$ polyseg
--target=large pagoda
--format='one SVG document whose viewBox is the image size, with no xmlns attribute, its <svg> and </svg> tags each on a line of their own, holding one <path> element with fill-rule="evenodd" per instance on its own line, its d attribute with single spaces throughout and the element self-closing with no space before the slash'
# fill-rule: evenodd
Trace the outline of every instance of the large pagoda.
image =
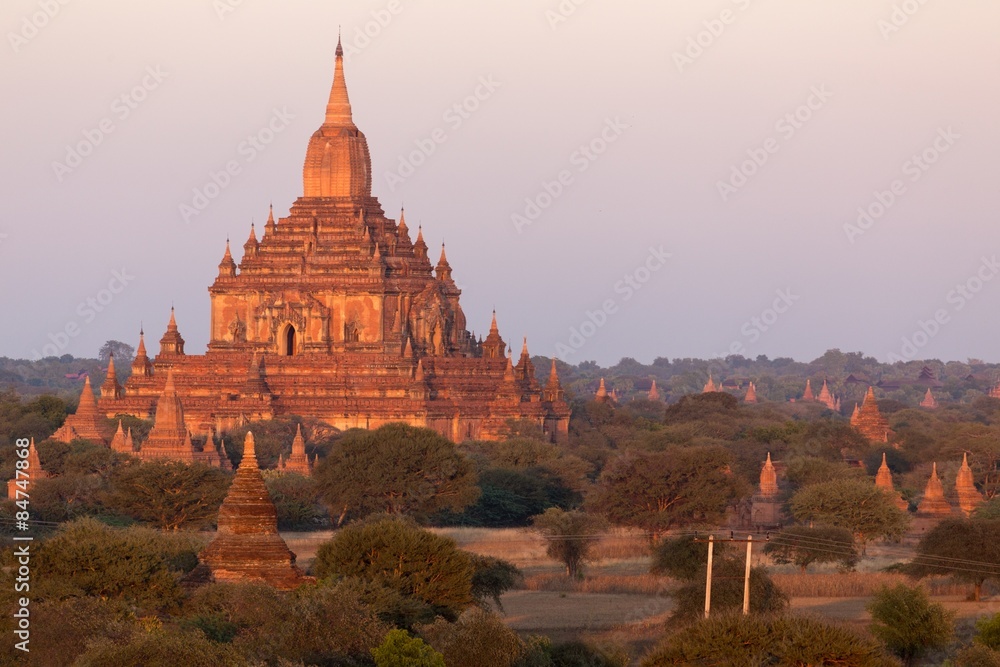
<svg viewBox="0 0 1000 667">
<path fill-rule="evenodd" d="M 227 242 L 217 277 L 211 288 L 210 341 L 205 355 L 188 355 L 173 312 L 158 354 L 150 361 L 142 338 L 125 390 L 103 392 L 98 407 L 103 415 L 129 414 L 150 419 L 170 373 L 190 433 L 216 436 L 249 421 L 288 415 L 313 416 L 336 428 L 374 428 L 391 421 L 429 427 L 454 440 L 499 438 L 510 420 L 527 420 L 540 426 L 553 442 L 567 438 L 569 411 L 560 391 L 541 391 L 526 345 L 515 363 L 494 321 L 486 339 L 476 339 L 469 331 L 444 246 L 436 265 L 432 265 L 421 229 L 413 242 L 402 212 L 398 221 L 388 218 L 371 192 L 372 170 L 367 140 L 354 122 L 344 75 L 342 47 L 337 43 L 334 80 L 323 123 L 309 140 L 303 172 L 303 195 L 294 202 L 287 217 L 268 216 L 259 239 L 253 224 L 238 265 Z"/>
</svg>

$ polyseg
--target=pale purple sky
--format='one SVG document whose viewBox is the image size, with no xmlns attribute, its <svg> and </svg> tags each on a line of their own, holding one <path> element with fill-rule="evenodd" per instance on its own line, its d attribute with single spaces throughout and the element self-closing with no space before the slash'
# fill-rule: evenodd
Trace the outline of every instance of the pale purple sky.
<svg viewBox="0 0 1000 667">
<path fill-rule="evenodd" d="M 202 353 L 208 338 L 208 291 L 229 234 L 238 259 L 252 219 L 262 224 L 270 201 L 282 217 L 299 194 L 307 138 L 322 123 L 339 23 L 347 52 L 346 75 L 356 122 L 369 138 L 375 194 L 393 218 L 404 202 L 411 227 L 421 222 L 432 252 L 444 238 L 471 329 L 485 333 L 494 304 L 504 336 L 516 345 L 527 334 L 532 352 L 577 361 L 746 354 L 812 359 L 832 346 L 877 356 L 1000 359 L 1000 265 L 999 187 L 1000 3 L 851 0 L 586 1 L 492 2 L 189 0 L 161 2 L 6 0 L 0 16 L 0 64 L 3 214 L 0 226 L 0 355 L 23 357 L 54 353 L 93 356 L 107 338 L 135 344 L 141 319 L 155 352 L 173 301 L 189 353 Z M 188 223 L 180 211 L 232 160 L 240 172 Z M 87 133 L 101 141 L 79 164 L 57 167 Z M 421 142 L 435 150 L 401 180 L 390 178 Z M 859 206 L 877 212 L 886 201 L 884 215 L 856 227 Z M 527 198 L 545 205 L 527 225 Z M 753 155 L 762 165 L 747 163 L 745 183 L 731 177 Z M 261 149 L 243 142 L 263 131 Z M 912 161 L 926 151 L 930 165 Z"/>
</svg>

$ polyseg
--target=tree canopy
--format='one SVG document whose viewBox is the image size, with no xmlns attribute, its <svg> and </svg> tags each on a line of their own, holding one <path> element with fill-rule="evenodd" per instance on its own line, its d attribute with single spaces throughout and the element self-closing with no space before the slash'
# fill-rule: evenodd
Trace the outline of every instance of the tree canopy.
<svg viewBox="0 0 1000 667">
<path fill-rule="evenodd" d="M 454 618 L 474 602 L 473 585 L 474 565 L 469 555 L 457 548 L 454 541 L 420 528 L 411 521 L 399 517 L 379 516 L 364 522 L 349 525 L 337 532 L 332 540 L 320 546 L 313 565 L 316 576 L 322 578 L 355 577 L 375 582 L 428 605 L 435 613 Z"/>
<path fill-rule="evenodd" d="M 791 511 L 796 520 L 803 523 L 812 522 L 827 526 L 844 528 L 851 531 L 864 550 L 864 544 L 874 539 L 899 539 L 909 526 L 909 516 L 897 508 L 889 495 L 877 487 L 870 480 L 836 479 L 831 481 L 808 485 L 794 494 L 790 502 Z"/>
<path fill-rule="evenodd" d="M 592 501 L 592 507 L 616 524 L 640 527 L 657 535 L 677 527 L 698 524 L 710 524 L 722 521 L 730 503 L 748 491 L 747 486 L 731 473 L 728 467 L 731 459 L 726 449 L 715 446 L 695 446 L 691 447 L 671 447 L 661 452 L 624 457 L 609 466 L 602 475 Z"/>
<path fill-rule="evenodd" d="M 314 477 L 332 516 L 342 519 L 347 515 L 359 517 L 378 512 L 424 516 L 446 509 L 460 510 L 475 500 L 479 494 L 473 464 L 457 452 L 454 444 L 434 431 L 401 424 L 390 424 L 371 431 L 357 429 L 347 432 L 335 445 L 330 453 L 314 470 Z"/>
</svg>

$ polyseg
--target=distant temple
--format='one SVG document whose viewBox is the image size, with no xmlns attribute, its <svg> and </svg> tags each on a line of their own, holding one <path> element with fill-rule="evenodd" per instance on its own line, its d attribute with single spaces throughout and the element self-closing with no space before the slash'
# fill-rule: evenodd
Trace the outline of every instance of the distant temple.
<svg viewBox="0 0 1000 667">
<path fill-rule="evenodd" d="M 655 379 L 652 380 L 652 384 L 647 396 L 648 400 L 653 401 L 658 401 L 662 400 L 659 392 L 657 387 Z"/>
<path fill-rule="evenodd" d="M 298 473 L 305 476 L 310 475 L 311 467 L 305 448 L 305 441 L 301 432 L 301 425 L 297 425 L 297 431 L 292 443 L 292 451 L 288 458 L 281 461 L 279 467 L 285 471 Z"/>
<path fill-rule="evenodd" d="M 158 421 L 149 442 L 138 443 L 140 456 L 166 455 L 186 461 L 216 456 L 211 443 L 197 456 L 188 441 L 190 433 L 215 437 L 253 421 L 293 415 L 314 417 L 337 429 L 372 428 L 394 421 L 432 429 L 453 440 L 501 438 L 512 420 L 525 420 L 539 426 L 553 442 L 567 440 L 570 411 L 558 386 L 545 392 L 536 379 L 526 342 L 516 365 L 499 333 L 495 313 L 486 339 L 469 332 L 444 245 L 434 266 L 420 228 L 413 242 L 402 211 L 397 222 L 385 216 L 380 202 L 371 194 L 372 170 L 367 139 L 354 123 L 344 75 L 343 52 L 338 42 L 334 78 L 323 123 L 309 141 L 302 174 L 303 194 L 280 220 L 270 210 L 259 240 L 253 224 L 237 265 L 228 242 L 210 291 L 209 347 L 204 355 L 188 355 L 173 308 L 157 356 L 148 358 L 142 330 L 131 375 L 124 388 L 118 383 L 112 359 L 97 406 L 88 379 L 76 414 L 71 416 L 56 437 L 64 441 L 82 437 L 107 443 L 100 431 L 101 418 L 125 414 Z"/>
<path fill-rule="evenodd" d="M 49 474 L 42 468 L 33 437 L 29 443 L 26 461 L 27 467 L 21 471 L 26 475 L 19 478 L 17 474 L 11 479 L 7 481 L 7 498 L 11 500 L 28 499 L 31 493 L 30 488 L 31 484 L 40 479 L 48 478 Z M 18 489 L 23 493 L 20 497 L 17 495 Z"/>
<path fill-rule="evenodd" d="M 830 391 L 827 380 L 825 378 L 819 394 L 816 400 L 825 405 L 829 410 L 838 410 L 838 403 L 836 398 Z"/>
<path fill-rule="evenodd" d="M 963 461 L 957 475 L 955 487 L 959 508 L 962 513 L 967 517 L 984 501 L 983 495 L 975 488 L 973 473 L 968 463 L 967 454 L 963 452 Z"/>
<path fill-rule="evenodd" d="M 752 404 L 757 403 L 758 401 L 755 384 L 753 382 L 749 382 L 748 388 L 744 397 L 744 402 Z"/>
<path fill-rule="evenodd" d="M 713 379 L 711 373 L 710 373 L 707 381 L 703 388 L 702 393 L 710 393 L 714 392 L 721 391 L 721 381 L 718 387 L 714 384 Z"/>
<path fill-rule="evenodd" d="M 926 408 L 931 409 L 937 408 L 938 404 L 932 393 L 932 389 L 928 387 L 924 397 L 919 406 Z"/>
<path fill-rule="evenodd" d="M 219 511 L 217 535 L 199 555 L 200 564 L 190 576 L 192 581 L 240 582 L 247 581 L 263 581 L 281 590 L 289 590 L 313 579 L 305 576 L 295 564 L 296 557 L 278 533 L 276 508 L 270 498 L 257 462 L 253 434 L 248 432 L 245 439 L 243 457 L 226 497 Z"/>
<path fill-rule="evenodd" d="M 885 452 L 883 453 L 881 465 L 877 472 L 875 480 L 875 486 L 887 492 L 892 498 L 895 505 L 901 510 L 906 511 L 908 508 L 908 504 L 895 489 L 891 471 L 887 465 Z"/>
<path fill-rule="evenodd" d="M 811 386 L 811 381 L 807 378 L 805 388 L 801 401 L 812 401 L 816 400 L 814 393 Z"/>
<path fill-rule="evenodd" d="M 760 474 L 759 487 L 758 492 L 752 497 L 752 524 L 756 526 L 776 526 L 781 524 L 781 504 L 778 497 L 779 489 L 777 482 L 777 472 L 768 453 Z"/>
<path fill-rule="evenodd" d="M 871 442 L 889 442 L 889 430 L 888 423 L 879 410 L 871 385 L 860 408 L 855 407 L 855 411 L 851 418 L 851 425 Z"/>
<path fill-rule="evenodd" d="M 76 413 L 69 415 L 62 426 L 53 434 L 52 438 L 67 443 L 77 439 L 86 439 L 97 443 L 108 444 L 102 431 L 102 421 L 103 415 L 99 412 L 97 401 L 94 395 L 89 376 L 86 376 Z"/>
<path fill-rule="evenodd" d="M 599 402 L 608 402 L 610 399 L 609 393 L 607 391 L 604 378 L 600 378 L 600 382 L 595 394 L 595 400 Z"/>
<path fill-rule="evenodd" d="M 942 484 L 937 474 L 936 467 L 936 462 L 932 466 L 932 472 L 925 488 L 924 494 L 917 508 L 918 515 L 936 518 L 944 518 L 952 515 L 953 511 L 951 506 L 945 498 Z"/>
</svg>

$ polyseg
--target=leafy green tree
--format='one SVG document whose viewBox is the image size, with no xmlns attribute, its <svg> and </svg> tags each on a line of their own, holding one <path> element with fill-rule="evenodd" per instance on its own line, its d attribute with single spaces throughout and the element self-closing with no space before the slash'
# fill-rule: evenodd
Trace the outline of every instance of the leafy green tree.
<svg viewBox="0 0 1000 667">
<path fill-rule="evenodd" d="M 467 667 L 512 667 L 524 655 L 526 647 L 515 631 L 509 628 L 498 615 L 474 608 L 463 613 L 457 621 L 452 624 L 440 618 L 433 624 L 419 628 L 420 633 L 434 649 L 440 651 L 446 664 Z"/>
<path fill-rule="evenodd" d="M 495 557 L 476 554 L 469 554 L 473 565 L 472 586 L 472 596 L 481 606 L 485 606 L 488 601 L 492 601 L 500 611 L 504 611 L 501 601 L 502 595 L 516 586 L 524 578 L 519 568 L 507 561 Z"/>
<path fill-rule="evenodd" d="M 375 661 L 376 667 L 445 667 L 444 656 L 425 643 L 422 639 L 411 637 L 406 630 L 394 629 L 387 634 L 383 643 L 372 651 Z"/>
<path fill-rule="evenodd" d="M 303 586 L 289 593 L 278 592 L 266 584 L 247 583 L 243 584 L 212 584 L 198 589 L 184 607 L 185 619 L 201 629 L 209 628 L 222 639 L 228 638 L 247 663 L 275 665 L 285 664 L 334 665 L 367 664 L 372 650 L 380 644 L 389 628 L 376 617 L 374 610 L 360 600 L 353 587 L 338 585 Z"/>
<path fill-rule="evenodd" d="M 994 615 L 978 619 L 976 623 L 977 634 L 975 638 L 976 642 L 995 650 L 1000 650 L 1000 614 L 994 614 Z"/>
<path fill-rule="evenodd" d="M 719 614 L 685 627 L 666 638 L 640 662 L 640 667 L 663 667 L 687 665 L 847 665 L 854 667 L 893 667 L 898 664 L 878 643 L 845 627 L 806 617 L 790 616 L 744 616 L 737 614 Z"/>
<path fill-rule="evenodd" d="M 460 510 L 477 499 L 479 492 L 472 463 L 457 452 L 453 443 L 430 429 L 417 428 L 402 424 L 389 424 L 373 431 L 357 429 L 347 432 L 336 444 L 332 451 L 315 469 L 313 475 L 332 516 L 338 517 L 338 525 L 348 513 L 361 517 L 377 512 L 426 516 L 445 509 Z"/>
<path fill-rule="evenodd" d="M 119 638 L 98 640 L 73 664 L 79 667 L 104 667 L 108 665 L 141 665 L 145 667 L 174 667 L 179 664 L 188 667 L 244 667 L 248 662 L 234 647 L 213 642 L 200 633 L 158 629 L 151 632 L 136 631 L 123 640 Z"/>
<path fill-rule="evenodd" d="M 262 473 L 271 499 L 276 507 L 279 530 L 307 530 L 320 528 L 328 517 L 319 498 L 319 492 L 315 482 L 311 477 L 275 470 L 264 470 Z"/>
<path fill-rule="evenodd" d="M 791 526 L 770 537 L 763 549 L 764 553 L 772 557 L 775 562 L 783 564 L 792 563 L 798 566 L 803 574 L 812 563 L 840 563 L 841 567 L 851 568 L 858 562 L 859 556 L 852 533 L 845 528 L 825 527 Z"/>
<path fill-rule="evenodd" d="M 137 462 L 117 468 L 110 477 L 108 490 L 103 497 L 104 504 L 112 511 L 156 526 L 164 530 L 177 530 L 183 527 L 201 527 L 214 521 L 232 478 L 229 474 L 219 468 L 171 461 L 156 460 L 147 462 Z"/>
<path fill-rule="evenodd" d="M 103 365 L 107 365 L 112 354 L 116 360 L 116 372 L 121 381 L 123 373 L 127 374 L 131 362 L 135 355 L 135 348 L 128 344 L 115 340 L 107 340 L 101 347 L 98 354 L 98 358 Z"/>
<path fill-rule="evenodd" d="M 338 531 L 331 540 L 320 546 L 312 568 L 318 578 L 356 577 L 376 582 L 429 605 L 438 613 L 448 618 L 456 618 L 460 612 L 474 602 L 472 591 L 473 564 L 469 555 L 458 549 L 454 541 L 419 528 L 413 522 L 400 517 L 381 516 L 362 523 L 352 524 Z"/>
<path fill-rule="evenodd" d="M 748 492 L 748 486 L 729 472 L 730 455 L 723 447 L 670 447 L 662 452 L 637 456 L 624 457 L 605 469 L 593 498 L 592 507 L 614 523 L 642 528 L 657 536 L 673 528 L 697 524 L 712 524 L 721 522 L 730 503 Z"/>
<path fill-rule="evenodd" d="M 650 570 L 652 574 L 667 576 L 684 581 L 692 581 L 705 576 L 708 550 L 708 542 L 694 536 L 683 536 L 676 538 L 664 540 L 655 546 Z M 723 558 L 731 555 L 731 550 L 725 542 L 718 542 L 713 545 L 713 558 Z"/>
<path fill-rule="evenodd" d="M 745 560 L 736 556 L 715 558 L 713 553 L 711 614 L 742 610 L 744 596 Z M 750 575 L 750 613 L 755 614 L 773 614 L 785 610 L 789 602 L 788 596 L 778 588 L 763 567 L 752 567 Z M 694 621 L 703 616 L 707 562 L 704 562 L 698 577 L 688 581 L 671 593 L 676 605 L 670 619 L 684 622 Z"/>
<path fill-rule="evenodd" d="M 115 530 L 88 517 L 61 526 L 55 535 L 39 545 L 33 564 L 41 597 L 59 599 L 82 595 L 125 599 L 157 609 L 172 607 L 182 598 L 178 580 L 185 566 L 196 562 L 194 558 L 181 556 L 185 547 L 170 546 L 175 537 L 155 535 L 137 529 Z M 196 547 L 188 541 L 188 549 L 193 557 Z"/>
<path fill-rule="evenodd" d="M 873 539 L 899 539 L 909 526 L 909 516 L 895 506 L 890 496 L 867 480 L 837 479 L 804 487 L 793 495 L 790 505 L 793 516 L 800 523 L 815 523 L 828 526 L 844 528 L 852 532 L 863 553 L 866 544 Z"/>
<path fill-rule="evenodd" d="M 573 579 L 582 577 L 582 565 L 590 556 L 592 548 L 599 540 L 599 534 L 606 527 L 606 523 L 602 518 L 577 510 L 567 512 L 558 508 L 550 508 L 542 514 L 533 518 L 534 529 L 547 539 L 546 552 L 549 557 L 564 564 L 568 575 Z"/>
<path fill-rule="evenodd" d="M 945 519 L 922 536 L 917 548 L 917 556 L 904 568 L 907 573 L 918 578 L 935 575 L 948 575 L 957 580 L 971 583 L 974 587 L 970 597 L 974 601 L 980 601 L 984 581 L 1000 578 L 1000 546 L 996 537 L 1000 529 L 1000 519 L 956 519 Z M 968 560 L 975 560 L 976 564 L 970 564 Z"/>
<path fill-rule="evenodd" d="M 932 602 L 924 589 L 900 584 L 894 587 L 883 587 L 866 607 L 873 618 L 870 628 L 873 635 L 885 643 L 889 650 L 901 658 L 906 666 L 917 664 L 917 660 L 929 650 L 946 646 L 952 638 L 954 623 L 954 613 L 946 611 L 942 605 Z"/>
</svg>

